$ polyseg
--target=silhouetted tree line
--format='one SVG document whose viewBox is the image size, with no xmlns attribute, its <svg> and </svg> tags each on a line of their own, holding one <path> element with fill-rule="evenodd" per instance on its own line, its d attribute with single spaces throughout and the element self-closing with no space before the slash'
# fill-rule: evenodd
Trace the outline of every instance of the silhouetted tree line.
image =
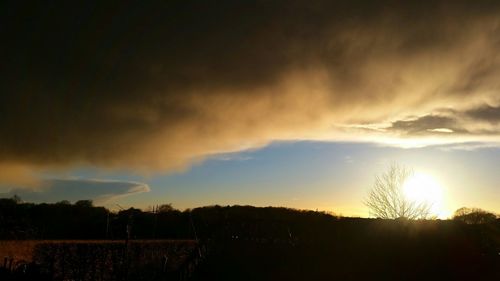
<svg viewBox="0 0 500 281">
<path fill-rule="evenodd" d="M 44 203 L 40 204 L 28 203 L 23 203 L 18 198 L 0 199 L 0 239 L 127 239 L 127 228 L 130 233 L 130 238 L 144 239 L 161 238 L 188 238 L 193 237 L 189 219 L 189 211 L 183 212 L 172 208 L 168 209 L 163 208 L 156 212 L 149 212 L 138 209 L 132 208 L 116 212 L 112 212 L 103 207 L 94 207 L 91 200 L 81 200 L 72 204 L 67 201 L 50 204 Z"/>
<path fill-rule="evenodd" d="M 364 230 L 362 226 L 373 220 L 369 219 L 337 217 L 324 212 L 307 211 L 285 208 L 268 207 L 260 208 L 249 206 L 210 206 L 180 211 L 168 204 L 157 206 L 146 211 L 134 208 L 112 212 L 103 207 L 94 207 L 91 200 L 81 200 L 72 204 L 66 201 L 50 204 L 23 203 L 19 197 L 7 199 L 0 199 L 0 239 L 164 239 L 249 239 L 259 241 L 295 241 L 313 237 L 317 241 L 330 238 L 340 229 L 346 233 Z M 500 221 L 495 215 L 482 210 L 462 208 L 455 213 L 455 223 L 477 224 L 482 223 L 499 225 Z"/>
<path fill-rule="evenodd" d="M 103 207 L 94 207 L 91 200 L 81 200 L 72 204 L 67 201 L 50 204 L 23 203 L 18 197 L 9 199 L 0 199 L 0 239 L 124 239 L 128 238 L 133 239 L 189 239 L 200 238 L 247 239 L 254 238 L 287 240 L 294 238 L 296 230 L 307 225 L 302 232 L 306 233 L 310 231 L 310 224 L 321 224 L 336 217 L 322 212 L 302 211 L 284 208 L 259 208 L 248 206 L 235 206 L 231 207 L 211 206 L 182 211 L 175 209 L 169 204 L 158 206 L 145 211 L 135 208 L 131 208 L 117 212 L 112 212 Z"/>
</svg>

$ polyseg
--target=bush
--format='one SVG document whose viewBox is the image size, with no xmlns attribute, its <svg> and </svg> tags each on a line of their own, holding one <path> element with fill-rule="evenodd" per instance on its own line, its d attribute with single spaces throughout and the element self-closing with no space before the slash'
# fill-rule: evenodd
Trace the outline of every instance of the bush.
<svg viewBox="0 0 500 281">
<path fill-rule="evenodd" d="M 493 222 L 496 220 L 497 216 L 493 213 L 477 208 L 471 208 L 463 207 L 455 211 L 453 219 L 456 220 L 461 221 L 468 224 L 481 224 Z"/>
</svg>

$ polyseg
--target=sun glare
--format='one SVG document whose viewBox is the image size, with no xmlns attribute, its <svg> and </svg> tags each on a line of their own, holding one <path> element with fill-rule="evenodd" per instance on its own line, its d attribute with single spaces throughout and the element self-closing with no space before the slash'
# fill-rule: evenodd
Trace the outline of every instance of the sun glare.
<svg viewBox="0 0 500 281">
<path fill-rule="evenodd" d="M 446 218 L 448 214 L 445 212 L 443 204 L 443 189 L 439 182 L 429 175 L 421 173 L 416 173 L 406 180 L 403 188 L 405 196 L 410 200 L 417 203 L 426 203 L 431 205 L 431 215 L 435 215 L 439 218 Z"/>
</svg>

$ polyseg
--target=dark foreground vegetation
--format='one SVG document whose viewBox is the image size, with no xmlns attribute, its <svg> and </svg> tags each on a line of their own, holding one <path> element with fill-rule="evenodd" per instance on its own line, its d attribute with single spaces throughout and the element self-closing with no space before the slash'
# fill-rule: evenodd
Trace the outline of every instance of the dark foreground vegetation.
<svg viewBox="0 0 500 281">
<path fill-rule="evenodd" d="M 127 242 L 112 240 L 24 240 L 12 241 L 0 241 L 0 252 L 5 255 L 0 271 L 0 280 L 185 280 L 193 274 L 196 265 L 201 260 L 198 253 L 205 254 L 205 248 L 198 248 L 199 244 L 195 241 L 171 240 L 135 240 Z"/>
<path fill-rule="evenodd" d="M 35 250 L 30 261 L 16 269 L 12 265 L 15 254 L 10 253 L 0 266 L 0 280 L 95 280 L 351 280 L 500 280 L 500 221 L 496 218 L 473 220 L 468 212 L 461 213 L 470 220 L 428 221 L 387 220 L 336 217 L 322 212 L 302 211 L 283 208 L 258 208 L 246 206 L 221 207 L 217 206 L 198 208 L 181 212 L 166 205 L 149 212 L 133 209 L 112 213 L 101 207 L 93 207 L 90 201 L 81 201 L 76 204 L 29 204 L 10 199 L 0 199 L 0 237 L 6 245 L 16 243 L 7 240 L 23 241 L 45 239 Z M 157 241 L 153 239 L 192 239 L 192 241 Z M 77 239 L 86 241 L 54 241 L 54 239 Z M 22 257 L 21 248 L 17 246 L 18 256 Z M 1 254 L 4 259 L 5 250 Z"/>
</svg>

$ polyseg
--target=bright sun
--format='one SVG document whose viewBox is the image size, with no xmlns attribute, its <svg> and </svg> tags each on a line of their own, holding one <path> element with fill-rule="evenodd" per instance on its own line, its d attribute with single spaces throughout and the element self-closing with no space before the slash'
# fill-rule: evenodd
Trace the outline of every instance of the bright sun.
<svg viewBox="0 0 500 281">
<path fill-rule="evenodd" d="M 406 181 L 403 188 L 405 196 L 408 198 L 406 199 L 413 201 L 417 203 L 427 203 L 431 205 L 431 214 L 436 216 L 440 218 L 445 218 L 447 215 L 444 209 L 443 202 L 443 190 L 439 182 L 432 177 L 426 174 L 420 173 L 416 173 L 409 177 Z"/>
</svg>

